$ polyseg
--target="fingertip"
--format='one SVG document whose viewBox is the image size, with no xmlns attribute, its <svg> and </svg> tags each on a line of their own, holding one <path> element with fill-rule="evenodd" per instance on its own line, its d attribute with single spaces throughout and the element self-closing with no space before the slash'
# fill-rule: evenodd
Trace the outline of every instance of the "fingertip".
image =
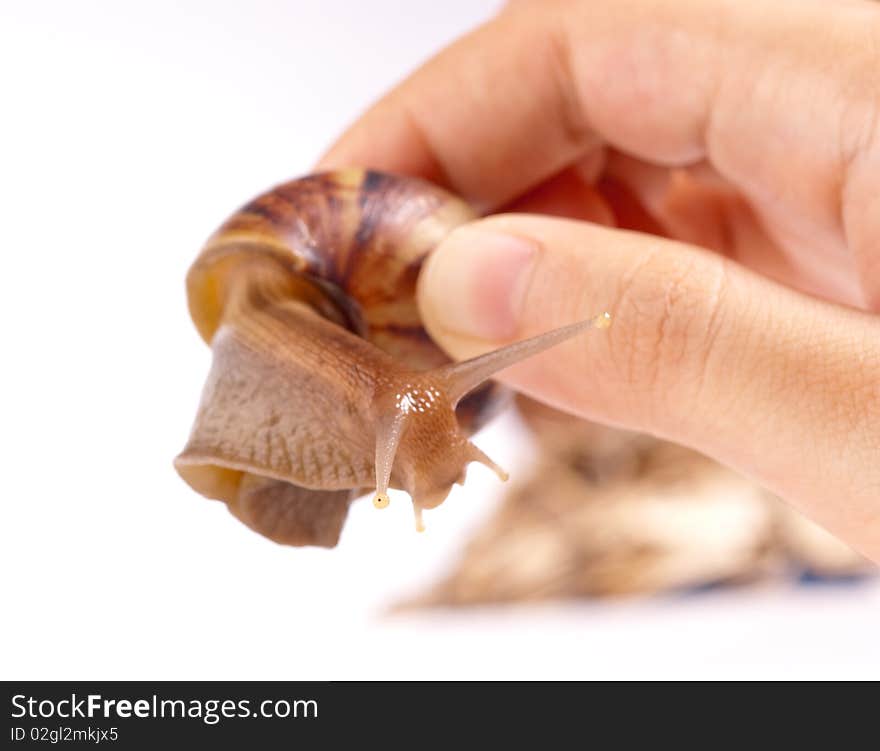
<svg viewBox="0 0 880 751">
<path fill-rule="evenodd" d="M 530 238 L 497 231 L 490 224 L 480 221 L 456 229 L 437 248 L 426 265 L 419 282 L 419 303 L 426 325 L 446 340 L 451 338 L 483 340 L 487 343 L 504 342 L 515 336 L 519 328 L 522 307 L 538 251 L 538 244 Z"/>
</svg>

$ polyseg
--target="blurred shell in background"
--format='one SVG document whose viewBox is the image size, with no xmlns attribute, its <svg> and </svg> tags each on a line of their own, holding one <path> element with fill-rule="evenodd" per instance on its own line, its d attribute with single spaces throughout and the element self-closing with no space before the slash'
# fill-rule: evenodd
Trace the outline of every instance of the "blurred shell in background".
<svg viewBox="0 0 880 751">
<path fill-rule="evenodd" d="M 517 404 L 527 425 L 533 430 L 540 457 L 528 478 L 512 488 L 498 510 L 467 545 L 455 569 L 430 591 L 402 605 L 406 607 L 440 606 L 653 593 L 795 575 L 821 578 L 858 577 L 877 570 L 844 544 L 752 482 L 696 452 L 658 439 L 583 422 L 521 397 Z"/>
</svg>

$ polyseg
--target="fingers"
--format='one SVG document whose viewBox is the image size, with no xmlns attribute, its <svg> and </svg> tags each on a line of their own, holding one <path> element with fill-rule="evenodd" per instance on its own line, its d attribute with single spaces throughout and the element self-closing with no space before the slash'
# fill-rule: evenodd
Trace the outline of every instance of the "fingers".
<svg viewBox="0 0 880 751">
<path fill-rule="evenodd" d="M 655 237 L 578 222 L 524 215 L 499 215 L 456 229 L 431 257 L 420 280 L 419 297 L 423 316 L 432 336 L 457 358 L 472 356 L 515 340 L 610 310 L 614 322 L 608 332 L 593 332 L 504 371 L 501 379 L 534 397 L 589 418 L 660 435 L 699 449 L 752 476 L 879 562 L 880 556 L 880 322 L 867 314 L 821 302 L 756 276 L 715 255 Z"/>
<path fill-rule="evenodd" d="M 535 213 L 593 222 L 610 226 L 616 224 L 612 210 L 595 185 L 595 179 L 578 167 L 574 167 L 565 170 L 535 188 L 506 207 L 506 211 L 514 211 L 524 213 Z"/>
<path fill-rule="evenodd" d="M 758 219 L 753 208 L 705 162 L 686 168 L 666 169 L 614 152 L 607 162 L 606 177 L 625 185 L 627 189 L 662 227 L 665 236 L 719 252 L 756 272 L 827 300 L 845 303 L 862 297 L 851 264 L 842 263 L 837 258 L 801 252 L 790 253 L 769 238 L 765 224 Z M 617 208 L 612 200 L 612 210 Z"/>
<path fill-rule="evenodd" d="M 543 0 L 515 4 L 494 20 L 450 46 L 381 101 L 345 134 L 322 161 L 321 166 L 359 165 L 421 175 L 445 183 L 484 210 L 503 206 L 603 142 L 658 165 L 681 165 L 708 158 L 720 173 L 763 207 L 762 220 L 775 223 L 782 238 L 844 253 L 848 238 L 860 255 L 873 234 L 862 229 L 877 204 L 876 140 L 880 6 L 874 3 L 734 0 Z M 808 230 L 794 229 L 793 214 L 810 219 Z"/>
<path fill-rule="evenodd" d="M 483 210 L 499 207 L 568 166 L 600 140 L 584 120 L 567 69 L 567 57 L 555 29 L 560 17 L 554 3 L 548 3 L 545 9 L 527 8 L 528 23 L 517 10 L 507 12 L 450 46 L 372 108 L 323 158 L 320 167 L 359 165 L 424 176 L 450 187 Z"/>
</svg>

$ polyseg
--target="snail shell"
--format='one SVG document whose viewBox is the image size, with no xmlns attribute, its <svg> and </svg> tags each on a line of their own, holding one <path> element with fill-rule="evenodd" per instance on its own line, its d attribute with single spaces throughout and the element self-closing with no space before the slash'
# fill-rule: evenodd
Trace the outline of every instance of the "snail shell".
<svg viewBox="0 0 880 751">
<path fill-rule="evenodd" d="M 448 358 L 429 338 L 422 327 L 415 301 L 415 283 L 424 258 L 453 228 L 476 217 L 468 205 L 445 190 L 422 180 L 360 170 L 345 170 L 307 176 L 278 186 L 246 204 L 211 237 L 188 273 L 187 288 L 191 315 L 202 337 L 209 343 L 221 323 L 231 288 L 242 264 L 249 264 L 256 255 L 273 262 L 298 284 L 295 294 L 323 316 L 361 336 L 394 357 L 422 370 L 448 362 Z"/>
<path fill-rule="evenodd" d="M 576 333 L 592 322 L 579 323 L 460 364 L 451 364 L 422 328 L 415 300 L 416 281 L 424 258 L 450 230 L 475 217 L 465 202 L 422 180 L 357 169 L 308 176 L 276 187 L 238 210 L 210 239 L 188 273 L 187 286 L 190 313 L 201 336 L 212 348 L 213 360 L 190 438 L 174 465 L 184 480 L 202 495 L 225 502 L 232 513 L 256 531 L 283 544 L 335 546 L 352 499 L 375 487 L 374 505 L 388 505 L 387 487 L 405 488 L 412 497 L 419 527 L 422 510 L 442 503 L 454 482 L 463 482 L 467 463 L 478 460 L 505 476 L 467 437 L 497 406 L 498 391 L 485 382 L 494 372 Z"/>
</svg>

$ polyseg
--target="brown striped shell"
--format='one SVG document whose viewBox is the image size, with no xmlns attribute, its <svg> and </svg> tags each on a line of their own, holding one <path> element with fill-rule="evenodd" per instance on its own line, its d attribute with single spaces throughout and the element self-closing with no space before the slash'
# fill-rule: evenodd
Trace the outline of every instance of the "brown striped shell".
<svg viewBox="0 0 880 751">
<path fill-rule="evenodd" d="M 234 267 L 237 259 L 259 253 L 275 260 L 288 271 L 313 283 L 318 297 L 307 300 L 324 315 L 342 323 L 393 356 L 418 367 L 432 367 L 449 361 L 424 332 L 415 303 L 415 284 L 423 259 L 452 228 L 475 218 L 469 206 L 446 191 L 419 179 L 394 176 L 373 171 L 347 170 L 307 176 L 281 185 L 251 201 L 225 222 L 210 240 L 188 274 L 187 285 L 192 316 L 202 336 L 209 342 L 222 317 L 226 276 Z"/>
<path fill-rule="evenodd" d="M 421 180 L 359 170 L 347 170 L 308 176 L 276 187 L 243 207 L 212 236 L 186 277 L 190 312 L 200 334 L 212 347 L 213 361 L 189 441 L 174 463 L 182 478 L 204 496 L 225 501 L 232 512 L 252 528 L 278 542 L 296 545 L 336 545 L 351 499 L 376 487 L 375 505 L 388 505 L 387 487 L 404 488 L 412 497 L 419 525 L 421 509 L 439 505 L 454 483 L 463 481 L 467 463 L 478 460 L 504 475 L 467 437 L 492 410 L 492 385 L 485 382 L 494 372 L 576 333 L 591 323 L 576 324 L 463 363 L 451 364 L 422 329 L 414 295 L 421 262 L 450 230 L 475 217 L 467 205 L 444 190 Z"/>
</svg>

